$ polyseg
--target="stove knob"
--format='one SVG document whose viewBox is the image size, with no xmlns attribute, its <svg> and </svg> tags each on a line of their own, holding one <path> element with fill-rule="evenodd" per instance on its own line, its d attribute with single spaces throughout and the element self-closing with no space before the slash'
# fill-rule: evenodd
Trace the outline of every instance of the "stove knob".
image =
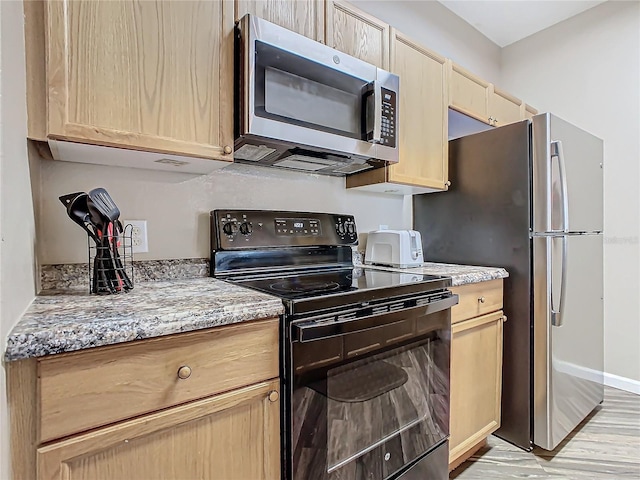
<svg viewBox="0 0 640 480">
<path fill-rule="evenodd" d="M 337 232 L 341 235 L 343 235 L 345 232 L 345 228 L 343 224 L 342 223 L 338 223 L 340 224 L 337 224 Z"/>
<path fill-rule="evenodd" d="M 246 222 L 243 223 L 239 225 L 241 226 L 239 227 L 240 231 L 243 235 L 247 235 L 251 233 L 252 233 L 252 226 L 250 223 Z"/>
<path fill-rule="evenodd" d="M 228 235 L 232 235 L 236 233 L 238 229 L 237 224 L 234 222 L 228 222 L 223 225 L 223 229 L 224 233 Z"/>
<path fill-rule="evenodd" d="M 349 223 L 348 225 L 347 223 L 347 230 L 349 234 L 354 234 L 355 232 L 355 225 L 353 223 Z"/>
</svg>

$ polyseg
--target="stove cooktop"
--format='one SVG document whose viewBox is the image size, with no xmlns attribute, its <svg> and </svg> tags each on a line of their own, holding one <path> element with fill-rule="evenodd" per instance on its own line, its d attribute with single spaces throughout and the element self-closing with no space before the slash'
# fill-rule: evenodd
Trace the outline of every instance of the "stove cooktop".
<svg viewBox="0 0 640 480">
<path fill-rule="evenodd" d="M 362 267 L 352 267 L 300 273 L 286 272 L 276 272 L 258 277 L 249 275 L 226 278 L 226 280 L 239 285 L 282 298 L 287 314 L 292 315 L 345 307 L 377 301 L 387 301 L 392 298 L 431 292 L 445 289 L 451 285 L 451 278 L 442 276 L 387 271 Z"/>
</svg>

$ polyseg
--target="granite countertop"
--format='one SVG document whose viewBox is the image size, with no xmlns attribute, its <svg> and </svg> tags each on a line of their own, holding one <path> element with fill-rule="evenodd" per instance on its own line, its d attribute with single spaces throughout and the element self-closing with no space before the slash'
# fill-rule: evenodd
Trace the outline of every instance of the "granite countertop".
<svg viewBox="0 0 640 480">
<path fill-rule="evenodd" d="M 398 268 L 365 264 L 364 267 L 399 272 L 451 276 L 452 280 L 452 286 L 456 286 L 509 277 L 508 272 L 503 268 L 438 263 L 426 262 L 420 266 L 408 268 Z"/>
<path fill-rule="evenodd" d="M 99 296 L 89 294 L 86 290 L 44 291 L 39 294 L 8 336 L 5 360 L 10 361 L 114 344 L 258 319 L 275 317 L 283 313 L 283 304 L 279 298 L 260 293 L 208 277 L 187 279 L 137 283 L 133 291 L 125 294 Z"/>
<path fill-rule="evenodd" d="M 83 280 L 75 283 L 58 272 L 54 278 L 66 290 L 45 290 L 39 294 L 8 336 L 5 360 L 10 361 L 80 350 L 247 321 L 278 316 L 284 311 L 282 301 L 278 298 L 208 277 L 139 282 L 134 290 L 126 294 L 99 296 L 89 294 L 86 289 L 72 286 L 83 284 L 87 277 L 74 272 L 66 276 Z M 443 275 L 452 277 L 452 285 L 456 286 L 507 277 L 507 271 L 502 268 L 447 264 L 427 262 L 418 267 L 402 268 L 362 265 L 367 268 L 408 273 Z"/>
</svg>

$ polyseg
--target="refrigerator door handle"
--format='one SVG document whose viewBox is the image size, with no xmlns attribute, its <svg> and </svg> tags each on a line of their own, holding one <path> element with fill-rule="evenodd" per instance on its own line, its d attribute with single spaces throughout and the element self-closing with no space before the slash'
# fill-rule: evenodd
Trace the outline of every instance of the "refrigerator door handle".
<svg viewBox="0 0 640 480">
<path fill-rule="evenodd" d="M 566 233 L 569 229 L 568 208 L 567 181 L 565 159 L 563 151 L 562 141 L 559 140 L 551 142 L 551 157 L 556 157 L 558 160 L 558 168 L 560 180 L 560 185 L 561 219 L 562 231 Z"/>
<path fill-rule="evenodd" d="M 561 259 L 560 263 L 561 267 L 560 278 L 560 289 L 558 295 L 555 294 L 556 290 L 554 284 L 554 280 L 556 276 L 552 270 L 551 277 L 551 322 L 552 326 L 560 327 L 563 323 L 564 318 L 564 301 L 566 289 L 567 265 L 567 259 L 568 253 L 567 249 L 568 239 L 566 235 L 561 237 L 550 237 L 550 241 L 553 242 L 557 240 L 561 240 Z M 555 263 L 553 258 L 551 259 L 552 268 L 555 268 Z M 551 253 L 553 256 L 553 247 L 551 247 Z"/>
</svg>

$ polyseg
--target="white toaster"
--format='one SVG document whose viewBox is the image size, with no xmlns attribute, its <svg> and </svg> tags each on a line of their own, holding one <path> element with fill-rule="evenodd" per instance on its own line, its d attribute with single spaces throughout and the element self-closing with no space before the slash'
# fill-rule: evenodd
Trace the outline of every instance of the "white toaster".
<svg viewBox="0 0 640 480">
<path fill-rule="evenodd" d="M 376 265 L 383 265 L 404 268 L 419 266 L 424 262 L 420 232 L 412 230 L 379 230 L 369 232 L 367 242 L 365 256 L 365 264 Z"/>
</svg>

